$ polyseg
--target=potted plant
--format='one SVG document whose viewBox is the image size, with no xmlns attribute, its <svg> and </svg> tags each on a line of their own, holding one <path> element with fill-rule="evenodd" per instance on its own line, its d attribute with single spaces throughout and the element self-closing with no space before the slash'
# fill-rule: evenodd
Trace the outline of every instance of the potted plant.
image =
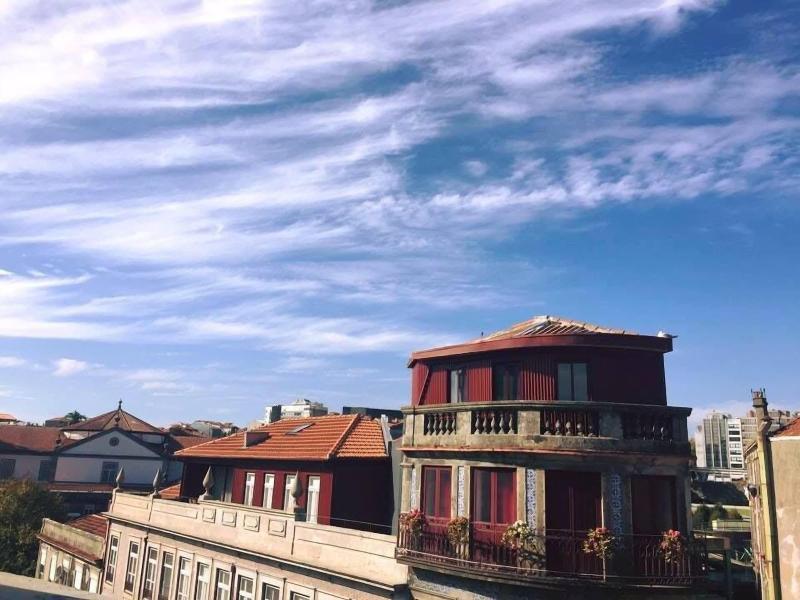
<svg viewBox="0 0 800 600">
<path fill-rule="evenodd" d="M 449 521 L 447 528 L 447 537 L 457 556 L 462 559 L 467 558 L 468 554 L 469 532 L 469 520 L 463 516 L 457 516 Z"/>
<path fill-rule="evenodd" d="M 600 559 L 602 563 L 603 579 L 605 582 L 607 575 L 607 561 L 612 558 L 618 544 L 617 539 L 609 529 L 605 527 L 597 527 L 589 530 L 582 546 L 584 553 L 592 555 Z"/>
<path fill-rule="evenodd" d="M 667 563 L 677 563 L 684 555 L 686 548 L 686 541 L 680 531 L 671 529 L 662 533 L 662 538 L 659 547 L 660 552 Z"/>
<path fill-rule="evenodd" d="M 523 566 L 527 568 L 539 568 L 544 557 L 537 547 L 535 531 L 524 521 L 518 520 L 508 526 L 501 539 L 501 543 L 505 546 L 515 551 L 516 559 L 519 566 Z"/>
<path fill-rule="evenodd" d="M 423 512 L 419 509 L 413 509 L 399 515 L 399 522 L 401 530 L 407 534 L 407 536 L 415 550 L 419 544 L 419 539 L 425 525 L 426 520 Z"/>
</svg>

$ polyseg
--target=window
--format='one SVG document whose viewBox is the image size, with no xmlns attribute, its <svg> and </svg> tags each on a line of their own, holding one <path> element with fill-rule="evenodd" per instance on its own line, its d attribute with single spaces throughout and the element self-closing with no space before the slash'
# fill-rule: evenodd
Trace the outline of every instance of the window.
<svg viewBox="0 0 800 600">
<path fill-rule="evenodd" d="M 255 600 L 255 586 L 253 578 L 240 575 L 238 578 L 238 591 L 237 600 Z"/>
<path fill-rule="evenodd" d="M 248 506 L 252 506 L 253 502 L 253 498 L 255 483 L 255 473 L 246 473 L 245 487 L 244 492 L 244 498 L 243 503 Z"/>
<path fill-rule="evenodd" d="M 105 580 L 109 583 L 113 583 L 118 552 L 119 542 L 119 536 L 111 536 L 109 545 L 109 549 L 105 574 Z"/>
<path fill-rule="evenodd" d="M 286 478 L 285 484 L 284 507 L 284 511 L 289 512 L 293 512 L 295 507 L 295 502 L 294 498 L 291 493 L 296 477 L 295 475 L 287 475 Z"/>
<path fill-rule="evenodd" d="M 0 459 L 0 479 L 7 479 L 12 478 L 15 470 L 16 463 L 16 459 L 2 458 L 4 459 Z"/>
<path fill-rule="evenodd" d="M 588 401 L 588 386 L 587 363 L 558 363 L 557 380 L 558 400 L 575 401 Z"/>
<path fill-rule="evenodd" d="M 472 474 L 473 494 L 473 520 L 486 524 L 499 525 L 513 523 L 516 519 L 515 478 L 515 470 L 509 469 L 473 468 Z"/>
<path fill-rule="evenodd" d="M 177 590 L 177 600 L 189 600 L 189 593 L 191 570 L 191 562 L 189 558 L 185 557 L 180 557 L 179 560 L 178 579 Z"/>
<path fill-rule="evenodd" d="M 194 600 L 208 600 L 208 592 L 210 585 L 210 565 L 198 561 L 197 566 L 195 593 Z"/>
<path fill-rule="evenodd" d="M 451 403 L 459 403 L 467 401 L 466 394 L 466 369 L 454 369 L 449 371 L 449 388 L 448 401 Z"/>
<path fill-rule="evenodd" d="M 56 581 L 57 574 L 58 570 L 58 566 L 57 553 L 52 556 L 50 564 L 49 577 L 49 581 L 53 582 Z"/>
<path fill-rule="evenodd" d="M 156 581 L 158 554 L 158 549 L 154 547 L 149 547 L 147 550 L 144 580 L 142 587 L 142 596 L 143 600 L 150 600 L 154 599 Z"/>
<path fill-rule="evenodd" d="M 307 502 L 307 521 L 311 523 L 317 523 L 318 521 L 319 500 L 320 490 L 320 476 L 310 476 L 308 481 Z"/>
<path fill-rule="evenodd" d="M 230 594 L 231 572 L 221 569 L 216 569 L 216 586 L 214 600 L 230 600 Z"/>
<path fill-rule="evenodd" d="M 100 482 L 103 483 L 114 483 L 119 470 L 119 466 L 118 462 L 104 461 L 102 464 Z"/>
<path fill-rule="evenodd" d="M 442 519 L 449 520 L 451 512 L 451 467 L 426 467 L 422 469 L 423 477 L 422 502 L 424 509 L 424 514 L 435 519 Z"/>
<path fill-rule="evenodd" d="M 262 502 L 262 506 L 266 508 L 272 508 L 273 504 L 273 499 L 275 478 L 274 474 L 266 473 L 264 481 L 264 488 Z"/>
<path fill-rule="evenodd" d="M 43 546 L 41 550 L 38 563 L 37 568 L 36 578 L 43 580 L 46 566 L 47 554 L 47 549 Z"/>
<path fill-rule="evenodd" d="M 308 595 L 299 593 L 297 592 L 291 592 L 290 599 L 291 600 L 310 600 L 310 598 Z"/>
<path fill-rule="evenodd" d="M 518 399 L 518 379 L 519 369 L 518 365 L 512 364 L 501 364 L 493 366 L 493 400 L 514 400 Z"/>
<path fill-rule="evenodd" d="M 280 589 L 273 585 L 266 583 L 262 583 L 261 594 L 261 600 L 279 600 L 280 594 Z"/>
<path fill-rule="evenodd" d="M 174 554 L 165 551 L 162 555 L 162 563 L 160 577 L 160 582 L 158 600 L 170 600 L 171 594 L 171 588 L 174 564 Z"/>
<path fill-rule="evenodd" d="M 127 592 L 133 592 L 136 575 L 138 567 L 139 553 L 139 543 L 132 540 L 129 544 L 129 551 L 124 584 L 124 590 Z"/>
<path fill-rule="evenodd" d="M 52 481 L 54 476 L 55 466 L 55 461 L 49 459 L 40 461 L 38 475 L 38 481 Z"/>
</svg>

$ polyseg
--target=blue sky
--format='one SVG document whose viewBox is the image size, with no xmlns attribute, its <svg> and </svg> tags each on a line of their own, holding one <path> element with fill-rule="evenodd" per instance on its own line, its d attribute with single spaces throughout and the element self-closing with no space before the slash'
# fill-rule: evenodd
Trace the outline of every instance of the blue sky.
<svg viewBox="0 0 800 600">
<path fill-rule="evenodd" d="M 0 409 L 34 421 L 75 409 L 90 415 L 111 409 L 119 397 L 132 412 L 156 424 L 204 417 L 245 422 L 261 416 L 264 405 L 307 396 L 339 409 L 344 404 L 396 407 L 408 401 L 410 350 L 471 338 L 538 314 L 553 314 L 651 333 L 664 329 L 679 336 L 666 363 L 671 404 L 744 411 L 751 387 L 765 386 L 772 405 L 800 410 L 800 388 L 795 377 L 800 333 L 798 146 L 800 127 L 800 9 L 791 2 L 728 3 L 705 0 L 367 2 L 141 1 L 116 2 L 11 0 L 0 8 Z"/>
</svg>

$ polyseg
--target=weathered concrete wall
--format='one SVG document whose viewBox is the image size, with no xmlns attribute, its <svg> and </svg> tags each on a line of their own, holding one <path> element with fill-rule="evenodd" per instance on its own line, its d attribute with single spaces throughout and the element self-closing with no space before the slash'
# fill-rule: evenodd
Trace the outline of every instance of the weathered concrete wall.
<svg viewBox="0 0 800 600">
<path fill-rule="evenodd" d="M 131 540 L 140 542 L 140 566 L 135 589 L 140 589 L 141 566 L 146 556 L 145 545 L 159 547 L 159 568 L 163 550 L 191 558 L 191 587 L 196 586 L 197 563 L 207 564 L 214 574 L 217 568 L 235 572 L 254 579 L 280 588 L 288 599 L 292 590 L 313 597 L 368 599 L 383 597 L 403 597 L 408 569 L 394 560 L 396 537 L 329 526 L 297 522 L 281 511 L 209 501 L 193 504 L 118 493 L 109 512 L 111 523 L 109 534 L 120 538 L 114 583 L 104 586 L 104 596 L 122 598 L 126 564 Z M 396 587 L 402 596 L 393 594 Z"/>
<path fill-rule="evenodd" d="M 784 598 L 800 598 L 800 437 L 778 437 L 769 438 L 772 451 L 779 544 L 781 589 Z"/>
</svg>

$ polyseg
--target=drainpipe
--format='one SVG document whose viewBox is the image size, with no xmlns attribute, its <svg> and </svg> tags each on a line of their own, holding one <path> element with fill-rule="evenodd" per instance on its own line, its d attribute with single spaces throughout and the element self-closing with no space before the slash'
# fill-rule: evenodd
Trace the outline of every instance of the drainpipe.
<svg viewBox="0 0 800 600">
<path fill-rule="evenodd" d="M 776 600 L 782 600 L 780 573 L 780 566 L 777 513 L 775 503 L 774 474 L 769 432 L 772 421 L 768 411 L 768 405 L 764 388 L 752 391 L 753 406 L 759 421 L 757 435 L 757 442 L 763 458 L 759 461 L 762 471 L 761 475 L 764 483 L 764 492 L 762 496 L 762 506 L 766 504 L 767 516 L 765 531 L 769 552 L 769 563 L 768 567 L 771 581 L 771 591 L 770 598 Z"/>
</svg>

